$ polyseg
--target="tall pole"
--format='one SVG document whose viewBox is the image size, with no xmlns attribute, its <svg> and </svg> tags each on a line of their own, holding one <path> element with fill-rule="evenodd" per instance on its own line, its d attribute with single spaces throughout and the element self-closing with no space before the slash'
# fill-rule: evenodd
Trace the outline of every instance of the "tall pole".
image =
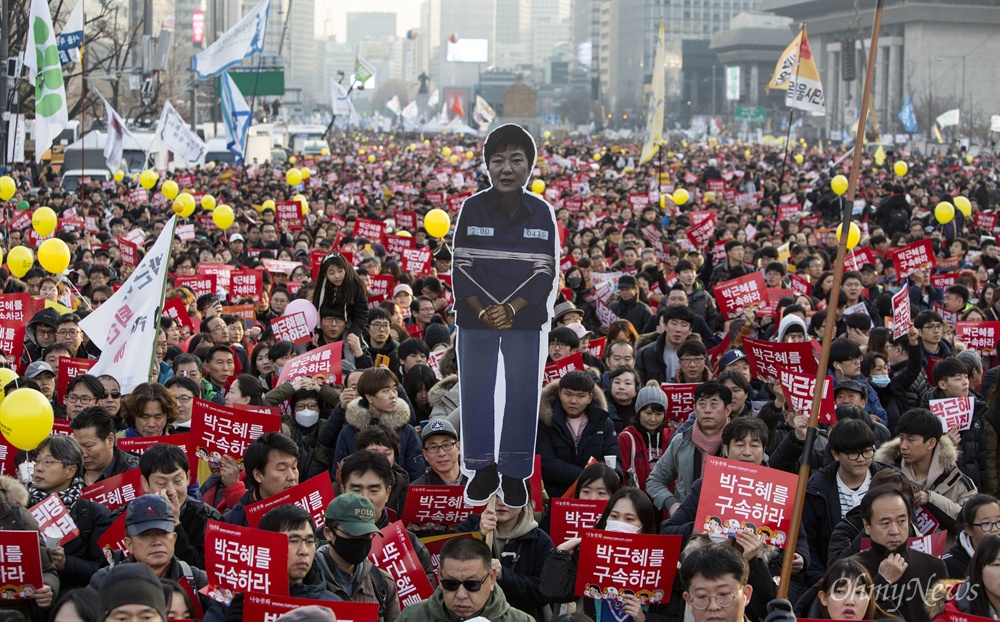
<svg viewBox="0 0 1000 622">
<path fill-rule="evenodd" d="M 7 112 L 8 106 L 8 86 L 7 67 L 3 66 L 0 71 L 0 124 L 4 125 L 0 129 L 0 136 L 5 137 L 0 143 L 0 165 L 7 166 L 7 142 L 17 138 L 10 136 L 7 129 L 10 125 L 2 120 L 3 113 Z M 9 17 L 10 11 L 9 0 L 2 0 L 2 8 L 0 8 L 0 58 L 5 64 L 9 51 Z"/>
<path fill-rule="evenodd" d="M 802 519 L 803 509 L 810 472 L 810 459 L 817 432 L 817 422 L 824 392 L 822 389 L 829 363 L 829 354 L 834 335 L 834 322 L 829 321 L 825 324 L 816 385 L 801 459 L 794 507 L 784 554 L 778 590 L 778 598 L 787 598 L 797 541 Z M 857 180 L 861 164 L 865 126 L 867 121 L 884 0 L 876 0 L 876 4 L 870 46 L 871 52 L 868 59 L 852 162 L 841 221 L 841 233 L 835 263 L 832 286 L 829 300 L 837 301 L 840 294 L 853 205 L 856 194 Z"/>
<path fill-rule="evenodd" d="M 786 137 L 783 152 L 781 171 L 778 182 L 779 188 L 783 185 L 788 155 L 789 143 L 795 108 L 790 108 L 787 124 Z M 800 24 L 800 41 L 798 49 L 797 59 L 795 72 L 796 74 L 796 84 L 798 81 L 799 69 L 801 61 L 803 41 L 806 36 L 805 27 L 805 23 Z"/>
<path fill-rule="evenodd" d="M 81 85 L 80 102 L 81 106 L 80 119 L 80 129 L 79 134 L 81 139 L 83 139 L 83 147 L 81 150 L 81 170 L 86 171 L 85 161 L 86 147 L 85 137 L 86 127 L 85 122 L 86 100 L 86 93 L 87 89 L 85 65 L 85 49 L 81 40 L 80 53 L 80 69 Z M 80 184 L 79 188 L 80 192 L 81 204 L 85 197 L 85 184 Z M 85 26 L 85 12 L 81 23 Z M 85 11 L 85 5 L 81 5 L 81 12 Z M 110 118 L 109 121 L 109 130 L 110 132 Z M 78 1 L 83 2 L 83 0 Z"/>
</svg>

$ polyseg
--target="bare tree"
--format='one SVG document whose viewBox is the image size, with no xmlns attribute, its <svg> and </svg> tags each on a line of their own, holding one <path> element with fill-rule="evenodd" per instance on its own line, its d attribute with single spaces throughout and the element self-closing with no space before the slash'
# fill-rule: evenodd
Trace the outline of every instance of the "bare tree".
<svg viewBox="0 0 1000 622">
<path fill-rule="evenodd" d="M 386 103 L 390 101 L 394 96 L 399 98 L 400 105 L 405 106 L 408 99 L 408 92 L 409 86 L 405 80 L 399 79 L 389 79 L 378 85 L 375 90 L 372 101 L 374 109 L 384 114 L 383 110 Z"/>
</svg>

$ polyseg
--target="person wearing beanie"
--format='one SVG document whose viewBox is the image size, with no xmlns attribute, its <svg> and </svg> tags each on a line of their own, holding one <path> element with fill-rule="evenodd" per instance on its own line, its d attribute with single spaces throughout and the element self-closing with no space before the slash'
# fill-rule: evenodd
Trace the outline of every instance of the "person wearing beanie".
<svg viewBox="0 0 1000 622">
<path fill-rule="evenodd" d="M 150 567 L 144 564 L 120 564 L 110 568 L 101 581 L 98 593 L 98 609 L 100 620 L 136 619 L 147 620 L 154 615 L 158 615 L 160 620 L 167 621 L 167 607 L 163 588 L 160 580 Z"/>
<path fill-rule="evenodd" d="M 805 322 L 796 314 L 789 314 L 781 319 L 776 336 L 778 342 L 802 342 L 807 341 L 806 328 Z"/>
<path fill-rule="evenodd" d="M 315 605 L 309 605 L 311 606 L 299 607 L 279 616 L 276 622 L 337 622 L 336 617 L 331 609 Z"/>
<path fill-rule="evenodd" d="M 666 395 L 657 383 L 652 382 L 639 390 L 635 403 L 636 418 L 624 428 L 618 438 L 619 449 L 622 461 L 622 470 L 627 474 L 630 484 L 645 491 L 646 482 L 653 468 L 665 450 L 674 429 L 665 425 L 665 416 L 667 405 Z"/>
<path fill-rule="evenodd" d="M 451 334 L 447 327 L 443 324 L 435 322 L 431 322 L 427 327 L 424 334 L 424 340 L 430 352 L 447 349 L 451 344 Z"/>
</svg>

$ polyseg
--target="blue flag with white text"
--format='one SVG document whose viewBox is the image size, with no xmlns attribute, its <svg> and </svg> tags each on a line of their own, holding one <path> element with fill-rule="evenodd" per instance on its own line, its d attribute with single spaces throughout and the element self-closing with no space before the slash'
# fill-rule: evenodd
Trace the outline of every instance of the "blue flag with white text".
<svg viewBox="0 0 1000 622">
<path fill-rule="evenodd" d="M 911 98 L 907 95 L 902 110 L 899 112 L 898 117 L 903 125 L 904 129 L 909 133 L 913 133 L 917 131 L 917 123 L 914 109 L 912 105 Z"/>
<path fill-rule="evenodd" d="M 226 132 L 227 148 L 236 158 L 236 164 L 243 163 L 245 140 L 251 121 L 251 111 L 244 97 L 228 72 L 225 72 L 221 87 L 222 115 Z"/>
</svg>

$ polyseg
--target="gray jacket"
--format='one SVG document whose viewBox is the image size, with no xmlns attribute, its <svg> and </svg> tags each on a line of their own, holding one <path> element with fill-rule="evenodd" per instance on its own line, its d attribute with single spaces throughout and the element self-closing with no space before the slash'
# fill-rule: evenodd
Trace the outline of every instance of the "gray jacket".
<svg viewBox="0 0 1000 622">
<path fill-rule="evenodd" d="M 657 462 L 647 481 L 646 489 L 656 507 L 667 510 L 676 503 L 680 503 L 688 494 L 694 481 L 701 477 L 701 459 L 692 439 L 693 425 L 679 434 L 674 434 L 667 449 Z M 674 492 L 670 491 L 668 487 L 671 482 L 675 482 Z"/>
</svg>

